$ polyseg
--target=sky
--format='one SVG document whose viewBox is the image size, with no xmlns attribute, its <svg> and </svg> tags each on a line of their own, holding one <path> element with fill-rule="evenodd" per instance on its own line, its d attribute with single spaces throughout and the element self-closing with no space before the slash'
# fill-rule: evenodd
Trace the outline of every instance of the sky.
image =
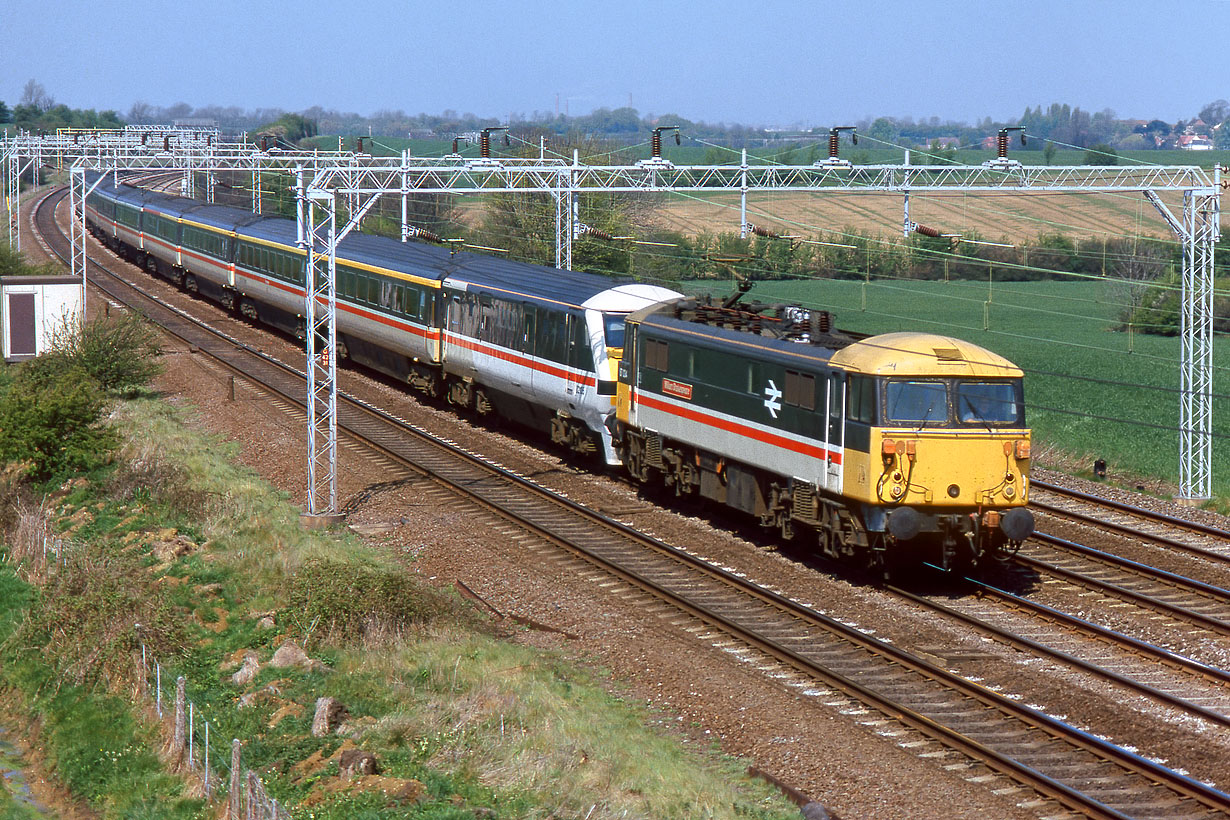
<svg viewBox="0 0 1230 820">
<path fill-rule="evenodd" d="M 312 106 L 367 115 L 382 109 L 434 114 L 449 110 L 499 118 L 555 109 L 575 115 L 632 104 L 642 115 L 673 113 L 689 119 L 773 127 L 825 127 L 880 116 L 967 121 L 1016 119 L 1028 107 L 1062 102 L 1091 111 L 1111 109 L 1121 118 L 1191 119 L 1209 101 L 1230 97 L 1230 0 L 1002 0 L 839 3 L 777 0 L 709 0 L 705 2 L 487 0 L 377 3 L 370 0 L 300 0 L 288 3 L 226 0 L 5 0 L 0 5 L 0 100 L 15 105 L 27 80 L 39 80 L 54 100 L 72 107 L 127 112 L 134 102 L 303 110 Z"/>
</svg>

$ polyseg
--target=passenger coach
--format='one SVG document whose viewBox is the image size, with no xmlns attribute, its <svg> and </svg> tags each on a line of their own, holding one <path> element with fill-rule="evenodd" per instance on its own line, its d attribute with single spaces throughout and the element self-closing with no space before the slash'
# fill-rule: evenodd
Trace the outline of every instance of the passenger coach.
<svg viewBox="0 0 1230 820">
<path fill-rule="evenodd" d="M 398 378 L 426 393 L 483 414 L 494 413 L 548 432 L 554 441 L 581 453 L 600 453 L 607 464 L 617 464 L 607 423 L 614 410 L 615 364 L 621 354 L 624 317 L 656 301 L 681 296 L 676 291 L 589 274 L 560 270 L 352 232 L 339 245 L 337 253 L 337 354 Z M 104 179 L 87 198 L 86 213 L 92 230 L 120 254 L 156 274 L 250 318 L 305 338 L 305 249 L 298 247 L 295 222 L 133 188 Z"/>
</svg>

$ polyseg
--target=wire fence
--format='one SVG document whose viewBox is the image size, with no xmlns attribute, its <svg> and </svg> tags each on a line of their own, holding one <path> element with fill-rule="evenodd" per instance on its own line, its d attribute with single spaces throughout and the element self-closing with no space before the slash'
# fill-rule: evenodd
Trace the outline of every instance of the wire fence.
<svg viewBox="0 0 1230 820">
<path fill-rule="evenodd" d="M 185 773 L 191 781 L 195 782 L 206 799 L 215 803 L 225 800 L 227 818 L 237 820 L 294 820 L 293 815 L 267 793 L 264 783 L 255 772 L 242 766 L 242 742 L 237 739 L 231 739 L 229 760 L 219 757 L 212 744 L 217 743 L 216 736 L 211 739 L 211 723 L 207 720 L 197 720 L 195 703 L 186 698 L 187 678 L 179 675 L 173 684 L 164 680 L 164 670 L 160 662 L 151 658 L 142 644 L 140 677 L 144 696 L 151 702 L 164 729 L 170 724 L 171 739 L 165 753 L 171 767 Z"/>
<path fill-rule="evenodd" d="M 210 721 L 201 719 L 197 705 L 187 697 L 188 681 L 182 674 L 171 681 L 162 663 L 151 655 L 142 641 L 137 672 L 139 698 L 152 707 L 165 736 L 169 731 L 170 739 L 161 751 L 168 768 L 186 777 L 191 791 L 220 807 L 224 802 L 226 820 L 295 820 L 290 812 L 269 795 L 261 778 L 253 771 L 242 766 L 242 741 L 233 738 L 229 744 L 229 755 L 219 755 L 219 747 L 225 749 Z M 84 556 L 88 545 L 70 538 L 63 538 L 51 531 L 45 504 L 19 509 L 6 560 L 35 582 L 44 581 L 69 565 L 75 556 Z"/>
</svg>

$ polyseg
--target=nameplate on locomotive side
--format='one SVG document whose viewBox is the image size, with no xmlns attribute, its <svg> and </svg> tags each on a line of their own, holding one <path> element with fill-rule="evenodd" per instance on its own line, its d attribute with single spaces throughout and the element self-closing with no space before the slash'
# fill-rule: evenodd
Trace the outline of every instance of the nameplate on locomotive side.
<svg viewBox="0 0 1230 820">
<path fill-rule="evenodd" d="M 692 399 L 693 389 L 692 385 L 669 379 L 663 379 L 662 386 L 662 391 L 667 394 L 689 401 Z"/>
</svg>

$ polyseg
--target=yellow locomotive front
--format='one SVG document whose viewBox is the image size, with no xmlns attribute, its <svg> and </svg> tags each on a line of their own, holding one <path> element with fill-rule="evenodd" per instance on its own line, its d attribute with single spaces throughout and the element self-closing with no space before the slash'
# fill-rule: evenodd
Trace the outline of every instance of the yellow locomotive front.
<svg viewBox="0 0 1230 820">
<path fill-rule="evenodd" d="M 831 364 L 848 372 L 843 495 L 862 509 L 867 531 L 879 533 L 886 560 L 897 562 L 929 561 L 947 569 L 969 568 L 1009 545 L 1019 544 L 1033 532 L 1033 517 L 1027 509 L 1031 442 L 1025 419 L 1021 370 L 1006 359 L 970 343 L 934 334 L 896 333 L 872 337 L 835 353 Z"/>
</svg>

